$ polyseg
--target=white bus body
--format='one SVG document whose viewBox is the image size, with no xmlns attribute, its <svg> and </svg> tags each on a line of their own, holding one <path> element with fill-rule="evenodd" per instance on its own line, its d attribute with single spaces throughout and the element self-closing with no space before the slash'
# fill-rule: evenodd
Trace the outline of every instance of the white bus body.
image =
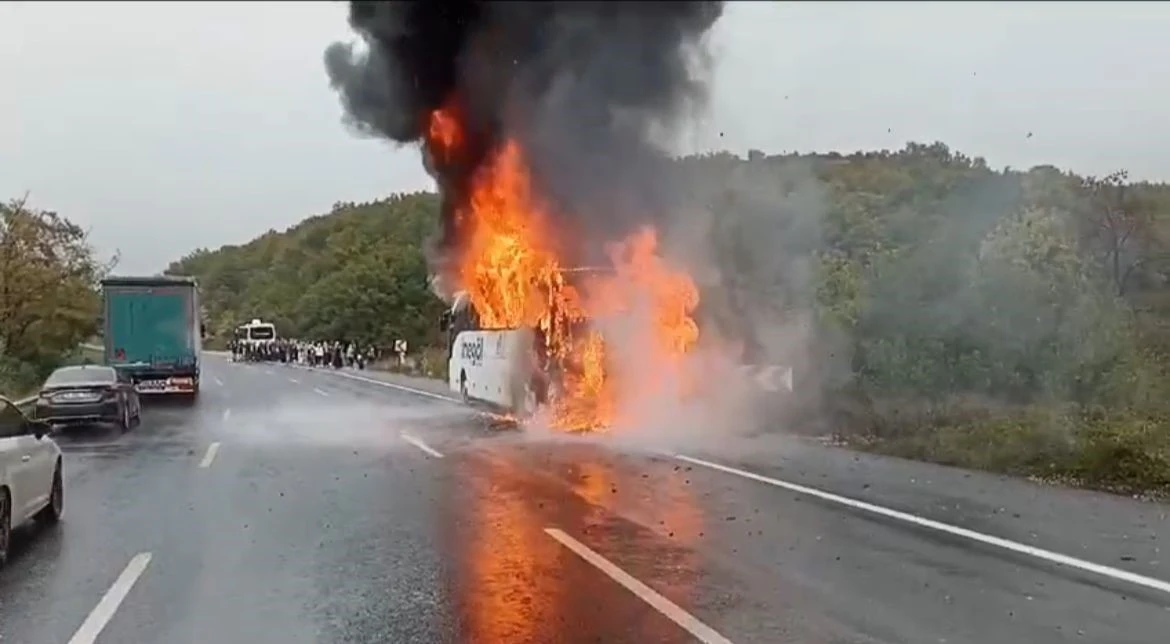
<svg viewBox="0 0 1170 644">
<path fill-rule="evenodd" d="M 455 337 L 448 366 L 450 389 L 461 394 L 464 400 L 485 402 L 510 412 L 526 415 L 535 411 L 537 398 L 533 380 L 533 341 L 536 333 L 528 329 L 510 329 L 506 330 L 476 330 L 459 332 Z"/>
<path fill-rule="evenodd" d="M 455 294 L 452 306 L 443 316 L 442 329 L 448 333 L 448 377 L 450 390 L 460 393 L 464 400 L 482 401 L 522 416 L 531 414 L 548 399 L 551 390 L 557 387 L 555 376 L 542 372 L 537 363 L 537 332 L 533 329 L 480 330 L 478 319 L 467 293 L 461 290 Z M 561 270 L 571 277 L 612 273 L 612 268 L 580 267 Z"/>
<path fill-rule="evenodd" d="M 275 325 L 271 323 L 265 323 L 258 319 L 253 319 L 252 321 L 237 328 L 236 333 L 237 338 L 246 343 L 253 344 L 261 344 L 271 342 L 276 340 L 276 332 Z"/>
</svg>

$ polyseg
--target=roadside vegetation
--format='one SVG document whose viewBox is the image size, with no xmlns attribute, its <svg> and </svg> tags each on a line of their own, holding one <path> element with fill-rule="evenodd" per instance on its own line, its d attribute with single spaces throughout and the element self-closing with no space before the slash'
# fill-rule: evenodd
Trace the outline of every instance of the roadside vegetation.
<svg viewBox="0 0 1170 644">
<path fill-rule="evenodd" d="M 52 370 L 64 363 L 83 359 L 78 345 L 97 331 L 99 317 L 98 282 L 113 264 L 98 261 L 83 229 L 57 213 L 34 209 L 23 199 L 0 204 L 0 394 L 18 399 L 32 392 Z"/>
<path fill-rule="evenodd" d="M 395 339 L 406 339 L 411 347 L 437 346 L 441 341 L 437 321 L 444 305 L 430 293 L 423 247 L 437 223 L 438 201 L 434 194 L 399 195 L 367 204 L 338 203 L 329 214 L 312 217 L 283 232 L 271 231 L 244 245 L 196 251 L 169 266 L 168 274 L 193 275 L 199 278 L 202 302 L 207 311 L 208 343 L 221 348 L 230 338 L 235 327 L 255 317 L 274 322 L 283 336 L 311 339 L 345 339 L 386 348 L 392 347 Z"/>
<path fill-rule="evenodd" d="M 852 446 L 891 454 L 1128 492 L 1170 489 L 1170 401 L 1166 368 L 1170 345 L 1170 185 L 1129 181 L 1124 173 L 1088 178 L 1046 165 L 1025 171 L 998 169 L 937 144 L 850 155 L 707 155 L 679 160 L 688 225 L 677 227 L 705 244 L 685 255 L 700 264 L 702 329 L 740 343 L 752 363 L 797 364 L 797 401 L 783 418 L 787 428 L 833 433 Z M 283 333 L 311 339 L 347 338 L 389 348 L 396 338 L 407 339 L 420 364 L 438 361 L 424 348 L 442 346 L 437 321 L 442 305 L 429 291 L 423 247 L 437 221 L 437 197 L 412 193 L 365 204 L 343 203 L 284 232 L 272 231 L 244 245 L 197 251 L 171 265 L 169 273 L 196 275 L 202 284 L 210 331 L 222 342 L 234 326 L 254 316 L 274 320 Z M 676 245 L 694 244 L 679 232 Z"/>
</svg>

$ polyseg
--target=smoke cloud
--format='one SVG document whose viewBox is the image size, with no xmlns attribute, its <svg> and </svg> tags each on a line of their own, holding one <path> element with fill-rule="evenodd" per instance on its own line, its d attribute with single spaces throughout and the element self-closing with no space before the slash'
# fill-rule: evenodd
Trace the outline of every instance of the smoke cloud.
<svg viewBox="0 0 1170 644">
<path fill-rule="evenodd" d="M 358 133 L 405 144 L 422 139 L 434 109 L 454 106 L 463 120 L 465 136 L 458 159 L 426 160 L 443 197 L 442 227 L 435 251 L 447 250 L 457 237 L 453 212 L 475 171 L 506 138 L 517 139 L 527 154 L 537 192 L 546 200 L 559 223 L 586 242 L 573 261 L 587 263 L 600 259 L 601 241 L 622 237 L 637 224 L 657 220 L 674 211 L 668 156 L 654 142 L 656 133 L 671 131 L 704 103 L 702 39 L 722 14 L 723 2 L 351 2 L 349 20 L 361 44 L 335 43 L 325 51 L 326 72 L 344 107 L 346 123 Z"/>
</svg>

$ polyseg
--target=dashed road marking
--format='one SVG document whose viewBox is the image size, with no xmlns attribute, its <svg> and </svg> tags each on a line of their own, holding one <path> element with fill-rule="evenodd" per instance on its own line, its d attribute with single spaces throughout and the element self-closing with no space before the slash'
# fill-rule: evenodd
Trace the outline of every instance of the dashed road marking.
<svg viewBox="0 0 1170 644">
<path fill-rule="evenodd" d="M 217 377 L 213 377 L 213 379 L 214 383 L 218 386 L 222 386 L 225 384 L 224 383 L 221 379 Z"/>
<path fill-rule="evenodd" d="M 288 381 L 295 384 L 299 384 L 301 382 L 297 379 L 293 378 L 289 377 L 291 378 L 288 378 Z"/>
<path fill-rule="evenodd" d="M 859 510 L 960 537 L 1046 561 L 1170 594 L 1170 582 L 1157 579 L 994 536 L 843 496 L 701 459 L 683 455 L 674 455 L 679 460 L 753 480 Z"/>
<path fill-rule="evenodd" d="M 261 370 L 263 371 L 262 372 L 268 375 L 275 375 L 274 371 L 270 369 L 265 368 Z"/>
<path fill-rule="evenodd" d="M 225 421 L 229 419 L 231 415 L 231 409 L 229 408 L 225 408 L 223 412 L 223 420 Z"/>
<path fill-rule="evenodd" d="M 209 468 L 213 462 L 219 450 L 221 443 L 219 442 L 212 442 L 209 446 L 199 466 L 201 468 Z"/>
<path fill-rule="evenodd" d="M 579 541 L 557 528 L 544 528 L 547 534 L 590 564 L 621 585 L 704 644 L 732 644 L 731 641 L 677 605 Z"/>
<path fill-rule="evenodd" d="M 443 458 L 443 454 L 434 449 L 421 440 L 404 432 L 400 434 L 404 440 L 429 455 L 435 458 Z"/>
<path fill-rule="evenodd" d="M 318 388 L 313 388 L 313 391 L 319 395 L 323 396 L 324 397 L 328 397 L 331 395 L 330 394 Z"/>
<path fill-rule="evenodd" d="M 134 585 L 146 569 L 152 558 L 152 553 L 144 552 L 135 555 L 69 641 L 68 644 L 93 644 L 113 616 Z"/>
</svg>

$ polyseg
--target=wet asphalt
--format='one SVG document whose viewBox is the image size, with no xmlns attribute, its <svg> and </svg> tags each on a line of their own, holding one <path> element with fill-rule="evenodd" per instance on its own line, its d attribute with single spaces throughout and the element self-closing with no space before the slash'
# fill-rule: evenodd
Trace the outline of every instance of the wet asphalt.
<svg viewBox="0 0 1170 644">
<path fill-rule="evenodd" d="M 143 425 L 123 435 L 112 429 L 76 430 L 56 437 L 66 453 L 66 514 L 61 526 L 18 530 L 9 564 L 0 573 L 0 644 L 82 644 L 99 623 L 103 644 L 306 643 L 850 642 L 921 643 L 1098 642 L 1148 644 L 1165 641 L 1170 627 L 1170 591 L 1125 580 L 1125 572 L 1164 584 L 1170 580 L 1168 506 L 1097 494 L 1053 489 L 998 477 L 869 456 L 776 437 L 709 447 L 693 456 L 1107 566 L 1102 574 L 844 503 L 663 455 L 616 449 L 603 441 L 531 441 L 453 402 L 388 387 L 341 375 L 280 366 L 238 365 L 213 357 L 206 362 L 203 393 L 197 404 L 155 403 L 145 408 Z M 132 584 L 116 582 L 146 554 L 150 558 Z"/>
</svg>

